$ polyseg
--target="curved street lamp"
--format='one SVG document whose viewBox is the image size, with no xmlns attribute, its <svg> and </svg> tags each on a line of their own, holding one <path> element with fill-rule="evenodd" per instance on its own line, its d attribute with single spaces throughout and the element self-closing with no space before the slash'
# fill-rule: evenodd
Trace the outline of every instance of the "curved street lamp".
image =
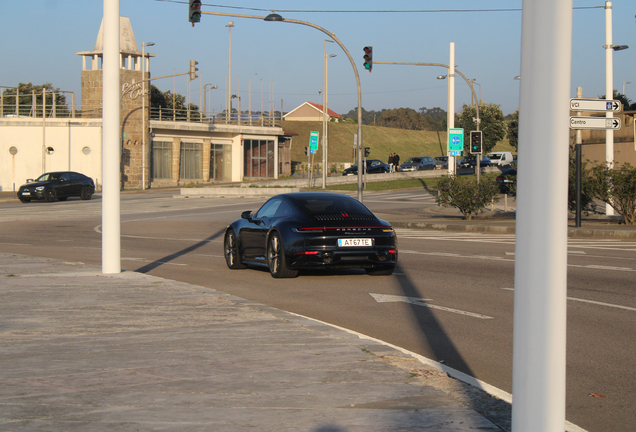
<svg viewBox="0 0 636 432">
<path fill-rule="evenodd" d="M 142 190 L 146 190 L 146 140 L 147 132 L 145 115 L 146 113 L 145 103 L 146 101 L 146 69 L 146 64 L 145 47 L 153 46 L 156 44 L 152 42 L 142 42 L 142 112 Z"/>
<path fill-rule="evenodd" d="M 308 22 L 290 19 L 286 19 L 277 13 L 273 12 L 265 17 L 261 16 L 246 15 L 240 14 L 233 14 L 218 12 L 201 11 L 202 14 L 220 16 L 235 17 L 257 19 L 273 22 L 282 22 L 305 25 L 316 29 L 326 34 L 336 43 L 340 46 L 347 56 L 351 63 L 354 73 L 357 85 L 358 105 L 358 132 L 357 136 L 358 154 L 358 166 L 361 167 L 362 163 L 361 151 L 362 147 L 362 117 L 361 94 L 360 78 L 354 61 L 349 52 L 339 39 L 337 39 L 335 34 L 317 25 Z M 362 180 L 361 171 L 359 168 L 358 173 L 358 199 L 361 203 L 363 199 L 362 192 Z"/>
<path fill-rule="evenodd" d="M 209 90 L 216 89 L 219 87 L 217 85 L 213 85 L 212 87 L 212 83 L 208 83 L 204 85 L 204 101 L 203 112 L 204 118 L 207 117 L 207 110 L 206 112 L 207 106 L 207 98 L 206 94 Z M 210 88 L 206 88 L 209 86 L 211 86 Z"/>
</svg>

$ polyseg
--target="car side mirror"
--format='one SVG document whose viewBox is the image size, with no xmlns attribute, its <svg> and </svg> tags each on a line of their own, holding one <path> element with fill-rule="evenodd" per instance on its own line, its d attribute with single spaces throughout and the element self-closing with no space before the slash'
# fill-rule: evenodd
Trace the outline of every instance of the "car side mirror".
<svg viewBox="0 0 636 432">
<path fill-rule="evenodd" d="M 244 219 L 251 220 L 252 218 L 252 212 L 251 210 L 249 211 L 243 211 L 241 214 L 241 218 Z"/>
</svg>

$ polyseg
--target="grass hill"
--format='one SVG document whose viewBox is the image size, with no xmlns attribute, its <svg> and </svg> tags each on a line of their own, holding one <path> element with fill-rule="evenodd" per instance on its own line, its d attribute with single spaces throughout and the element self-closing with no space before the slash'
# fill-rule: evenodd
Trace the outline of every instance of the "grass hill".
<svg viewBox="0 0 636 432">
<path fill-rule="evenodd" d="M 363 125 L 362 129 L 363 139 L 363 147 L 370 147 L 370 158 L 380 159 L 387 163 L 389 153 L 397 152 L 402 162 L 412 156 L 429 156 L 434 157 L 446 154 L 447 139 L 445 131 L 418 131 Z M 354 135 L 359 127 L 355 124 L 347 124 L 330 122 L 328 126 L 328 146 L 330 163 L 352 162 L 354 143 Z M 318 131 L 321 136 L 316 158 L 322 158 L 322 122 L 283 121 L 279 124 L 286 132 L 296 134 L 292 140 L 291 153 L 293 161 L 306 162 L 307 158 L 304 148 L 309 145 L 310 131 Z M 513 151 L 506 140 L 497 144 L 495 151 Z"/>
</svg>

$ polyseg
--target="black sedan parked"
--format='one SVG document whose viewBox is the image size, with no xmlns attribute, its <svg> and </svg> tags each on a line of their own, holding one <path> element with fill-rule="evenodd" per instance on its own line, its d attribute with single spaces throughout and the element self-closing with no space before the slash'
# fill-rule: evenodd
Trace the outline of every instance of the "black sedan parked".
<svg viewBox="0 0 636 432">
<path fill-rule="evenodd" d="M 475 155 L 468 155 L 461 159 L 459 165 L 463 168 L 476 168 L 477 159 Z M 493 164 L 487 156 L 483 156 L 480 162 L 480 167 L 489 167 Z"/>
<path fill-rule="evenodd" d="M 72 196 L 80 197 L 83 200 L 89 200 L 95 192 L 95 186 L 94 182 L 91 178 L 79 173 L 70 171 L 56 172 L 45 173 L 35 180 L 20 186 L 18 193 L 18 197 L 22 203 L 27 203 L 33 200 L 40 200 L 44 199 L 48 202 L 52 202 L 56 199 L 63 201 Z"/>
<path fill-rule="evenodd" d="M 241 218 L 231 223 L 226 229 L 224 241 L 224 253 L 227 265 L 231 269 L 244 269 L 248 264 L 267 267 L 274 278 L 296 278 L 300 269 L 341 268 L 364 268 L 369 275 L 391 275 L 397 262 L 397 240 L 394 230 L 388 222 L 379 219 L 366 207 L 354 198 L 338 193 L 309 193 L 282 194 L 272 197 L 254 214 L 250 211 L 243 212 Z"/>
<path fill-rule="evenodd" d="M 387 173 L 391 171 L 390 166 L 380 160 L 374 159 L 366 159 L 366 174 Z M 344 170 L 343 170 L 342 176 L 353 175 L 357 175 L 358 171 L 357 163 Z"/>
<path fill-rule="evenodd" d="M 514 168 L 509 168 L 501 173 L 496 179 L 498 185 L 501 193 L 507 193 L 511 192 L 516 193 L 516 184 L 517 170 Z"/>
</svg>

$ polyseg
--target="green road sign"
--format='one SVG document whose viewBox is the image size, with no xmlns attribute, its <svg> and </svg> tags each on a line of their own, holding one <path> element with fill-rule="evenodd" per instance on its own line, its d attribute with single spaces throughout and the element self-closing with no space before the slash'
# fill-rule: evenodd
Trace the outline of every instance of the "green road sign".
<svg viewBox="0 0 636 432">
<path fill-rule="evenodd" d="M 316 153 L 318 147 L 319 133 L 320 132 L 312 131 L 310 133 L 310 149 L 311 153 Z"/>
<path fill-rule="evenodd" d="M 464 132 L 463 128 L 450 128 L 448 132 L 448 148 L 449 152 L 454 153 L 463 151 L 464 136 Z"/>
</svg>

